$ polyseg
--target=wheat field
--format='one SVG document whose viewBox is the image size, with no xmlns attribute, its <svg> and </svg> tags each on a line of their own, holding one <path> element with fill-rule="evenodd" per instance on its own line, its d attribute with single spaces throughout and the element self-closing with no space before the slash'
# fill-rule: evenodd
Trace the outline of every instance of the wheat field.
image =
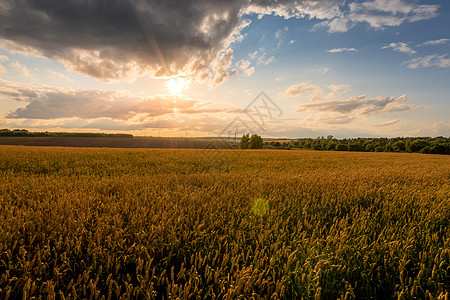
<svg viewBox="0 0 450 300">
<path fill-rule="evenodd" d="M 100 149 L 0 146 L 0 299 L 323 299 L 448 299 L 450 288 L 450 160 L 448 156 L 416 154 L 256 150 L 182 150 Z"/>
</svg>

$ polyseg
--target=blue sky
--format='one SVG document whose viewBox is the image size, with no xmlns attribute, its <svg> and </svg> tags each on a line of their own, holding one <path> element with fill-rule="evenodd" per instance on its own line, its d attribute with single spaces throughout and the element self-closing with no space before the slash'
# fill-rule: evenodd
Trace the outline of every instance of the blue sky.
<svg viewBox="0 0 450 300">
<path fill-rule="evenodd" d="M 167 136 L 211 136 L 228 135 L 231 127 L 239 133 L 254 132 L 266 137 L 312 137 L 332 135 L 339 137 L 414 136 L 450 136 L 450 3 L 443 1 L 374 0 L 370 1 L 281 1 L 275 4 L 262 1 L 192 1 L 180 3 L 128 0 L 106 5 L 99 1 L 57 1 L 5 0 L 0 10 L 0 128 L 23 128 L 34 131 L 85 131 L 128 132 L 138 135 Z M 260 98 L 263 91 L 269 99 Z"/>
</svg>

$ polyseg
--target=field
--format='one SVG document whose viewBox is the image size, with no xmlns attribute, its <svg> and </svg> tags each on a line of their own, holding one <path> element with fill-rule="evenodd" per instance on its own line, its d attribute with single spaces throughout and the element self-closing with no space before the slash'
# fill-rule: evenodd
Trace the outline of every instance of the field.
<svg viewBox="0 0 450 300">
<path fill-rule="evenodd" d="M 95 147 L 118 148 L 178 148 L 201 149 L 209 148 L 213 146 L 224 148 L 230 148 L 222 141 L 212 141 L 204 139 L 199 139 L 191 138 L 187 139 L 181 138 L 169 138 L 147 137 L 122 138 L 108 137 L 16 137 L 0 136 L 0 145 L 13 145 L 36 146 L 53 146 L 76 147 Z"/>
<path fill-rule="evenodd" d="M 450 291 L 450 156 L 416 154 L 246 150 L 182 150 L 106 149 L 0 146 L 0 299 L 82 299 L 176 299 L 260 299 L 448 299 Z"/>
</svg>

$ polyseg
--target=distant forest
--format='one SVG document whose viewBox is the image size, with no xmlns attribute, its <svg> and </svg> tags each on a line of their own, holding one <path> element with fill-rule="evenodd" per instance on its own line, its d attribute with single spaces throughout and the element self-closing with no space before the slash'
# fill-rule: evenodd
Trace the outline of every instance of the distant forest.
<svg viewBox="0 0 450 300">
<path fill-rule="evenodd" d="M 362 138 L 336 139 L 331 135 L 325 138 L 324 137 L 312 138 L 301 138 L 289 141 L 277 141 L 265 142 L 270 148 L 291 149 L 303 149 L 318 150 L 341 151 L 381 152 L 401 152 L 433 154 L 450 154 L 450 138 L 440 136 L 435 138 L 427 137 L 411 137 L 381 138 Z"/>
<path fill-rule="evenodd" d="M 81 133 L 75 132 L 77 133 L 67 132 L 30 132 L 24 129 L 16 129 L 12 130 L 6 129 L 0 129 L 0 136 L 15 137 L 103 137 L 126 138 L 133 138 L 133 134 L 127 134 L 119 133 L 115 134 L 99 133 Z"/>
<path fill-rule="evenodd" d="M 257 147 L 250 143 L 251 139 L 248 135 L 243 135 L 244 140 L 248 145 L 243 147 L 241 138 L 241 144 L 235 145 L 214 143 L 214 148 L 226 148 L 257 149 L 263 147 L 266 149 L 285 149 L 289 150 L 299 149 L 316 150 L 339 151 L 381 152 L 398 152 L 413 153 L 436 154 L 443 154 L 450 155 L 450 138 L 441 136 L 437 137 L 407 137 L 385 138 L 353 138 L 337 139 L 330 135 L 326 137 L 308 138 L 301 138 L 289 140 L 272 140 L 263 142 L 260 136 L 254 135 L 260 138 L 260 145 Z M 116 133 L 118 134 L 100 133 L 58 132 L 31 132 L 24 129 L 0 129 L 0 137 L 86 137 L 109 138 L 133 138 L 133 134 Z M 175 147 L 190 148 L 206 148 L 204 144 L 200 143 L 203 139 L 199 138 L 194 145 L 192 139 L 187 140 L 179 139 L 188 143 Z M 133 147 L 161 147 L 160 143 L 155 143 L 155 139 L 148 140 L 144 146 L 139 143 L 131 145 Z M 169 144 L 164 144 L 163 148 L 172 148 L 174 145 L 173 141 L 178 139 L 170 139 Z M 104 142 L 100 147 L 109 147 Z M 120 147 L 127 147 L 121 143 Z"/>
</svg>

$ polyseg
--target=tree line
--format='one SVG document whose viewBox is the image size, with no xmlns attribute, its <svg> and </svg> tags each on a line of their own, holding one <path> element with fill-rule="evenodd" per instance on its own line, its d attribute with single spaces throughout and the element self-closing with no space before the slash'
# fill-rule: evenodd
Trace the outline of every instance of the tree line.
<svg viewBox="0 0 450 300">
<path fill-rule="evenodd" d="M 353 138 L 337 139 L 330 135 L 328 137 L 308 138 L 301 138 L 289 141 L 280 142 L 278 141 L 265 142 L 270 148 L 293 149 L 304 149 L 317 150 L 340 151 L 382 152 L 405 152 L 414 153 L 437 154 L 450 154 L 450 138 L 441 136 L 433 138 L 431 137 L 407 137 L 385 138 Z"/>
<path fill-rule="evenodd" d="M 133 134 L 114 133 L 116 134 L 102 133 L 91 133 L 69 132 L 31 132 L 27 130 L 23 129 L 16 129 L 12 130 L 6 129 L 0 129 L 0 136 L 13 137 L 103 137 L 126 138 L 133 138 Z"/>
<path fill-rule="evenodd" d="M 254 134 L 251 136 L 249 136 L 249 133 L 243 135 L 240 141 L 239 148 L 240 149 L 262 149 L 264 146 L 264 142 L 260 135 Z"/>
</svg>

